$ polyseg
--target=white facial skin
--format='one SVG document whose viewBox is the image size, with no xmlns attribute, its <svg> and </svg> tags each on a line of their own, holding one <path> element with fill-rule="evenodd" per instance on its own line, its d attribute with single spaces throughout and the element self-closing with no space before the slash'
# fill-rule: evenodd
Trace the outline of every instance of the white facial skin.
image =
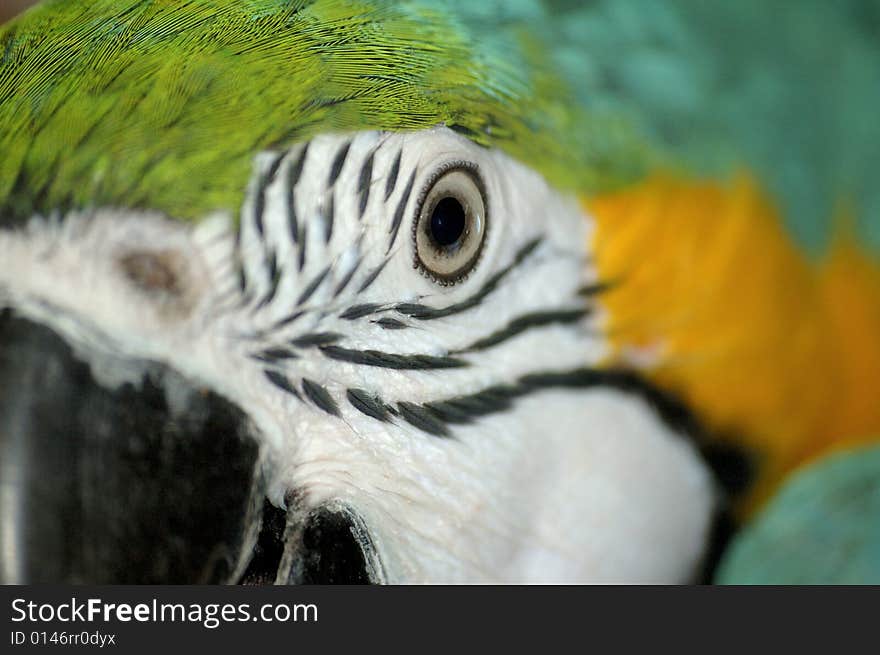
<svg viewBox="0 0 880 655">
<path fill-rule="evenodd" d="M 163 362 L 236 403 L 252 418 L 267 449 L 272 473 L 271 499 L 277 504 L 293 489 L 305 508 L 339 501 L 362 518 L 379 558 L 377 577 L 390 582 L 679 582 L 691 579 L 705 547 L 714 498 L 710 476 L 687 439 L 671 430 L 643 398 L 602 384 L 580 389 L 549 385 L 511 398 L 505 408 L 461 424 L 439 421 L 447 436 L 437 436 L 409 422 L 399 403 L 419 405 L 477 394 L 495 385 L 517 385 L 523 376 L 599 366 L 607 351 L 601 328 L 601 297 L 583 299 L 576 291 L 596 280 L 585 253 L 591 223 L 575 201 L 549 188 L 540 176 L 498 152 L 482 148 L 442 127 L 421 133 L 329 135 L 311 140 L 295 185 L 289 184 L 304 147 L 259 155 L 242 212 L 238 242 L 232 217 L 218 214 L 192 226 L 153 214 L 106 209 L 56 220 L 34 219 L 26 230 L 0 232 L 0 304 L 61 331 L 92 364 L 94 374 L 110 386 L 139 375 L 107 363 L 102 353 Z M 487 231 L 479 260 L 465 280 L 443 287 L 414 265 L 413 226 L 426 185 L 438 169 L 455 161 L 474 166 L 485 189 Z M 318 332 L 340 335 L 332 345 L 339 349 L 459 359 L 460 367 L 408 371 L 341 360 L 316 346 L 293 347 L 296 358 L 266 362 L 255 357 L 268 349 L 291 348 L 289 341 Z M 593 310 L 582 320 L 533 326 L 481 350 L 457 353 L 526 314 L 575 310 L 586 305 Z M 119 261 L 144 254 L 172 262 L 176 280 L 173 291 L 159 291 L 126 273 Z M 442 309 L 475 297 L 492 277 L 510 268 L 474 305 L 442 317 L 421 319 L 394 308 L 404 302 Z M 395 411 L 381 421 L 356 409 L 346 393 L 351 389 L 367 391 Z M 338 417 L 302 389 L 305 378 L 329 393 Z M 377 311 L 351 320 L 339 316 L 355 305 L 378 304 Z M 296 388 L 299 398 L 270 381 L 267 370 Z M 294 201 L 299 245 L 291 237 L 290 196 Z M 385 192 L 399 153 L 398 175 L 387 201 Z M 298 301 L 329 265 L 329 270 L 306 300 Z M 407 327 L 391 329 L 375 321 L 393 318 Z M 537 238 L 539 243 L 516 264 L 515 257 Z M 369 180 L 369 196 L 360 215 L 364 179 Z M 272 291 L 271 254 L 275 254 L 277 287 Z M 361 292 L 371 273 L 387 260 L 379 275 Z M 390 249 L 394 219 L 401 221 Z M 326 241 L 332 203 L 332 232 Z M 246 283 L 242 293 L 237 264 Z"/>
</svg>

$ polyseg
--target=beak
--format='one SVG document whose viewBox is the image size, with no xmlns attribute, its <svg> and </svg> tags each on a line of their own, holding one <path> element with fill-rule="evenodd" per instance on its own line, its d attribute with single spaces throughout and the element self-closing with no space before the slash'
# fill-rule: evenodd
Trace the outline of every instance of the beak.
<svg viewBox="0 0 880 655">
<path fill-rule="evenodd" d="M 141 384 L 124 383 L 114 388 L 102 386 L 63 338 L 46 327 L 5 311 L 0 314 L 0 581 L 4 583 L 206 583 L 231 581 L 243 566 L 243 549 L 255 540 L 263 497 L 259 448 L 243 412 L 218 395 L 198 389 L 169 368 L 147 363 Z"/>
<path fill-rule="evenodd" d="M 48 327 L 0 310 L 0 583 L 133 584 L 367 582 L 380 579 L 373 549 L 357 515 L 342 504 L 304 510 L 295 493 L 288 494 L 289 511 L 277 508 L 266 500 L 265 460 L 252 423 L 239 407 L 217 394 L 199 387 L 171 368 L 152 362 L 102 361 L 108 370 L 129 371 L 128 382 L 110 384 L 59 334 Z"/>
</svg>

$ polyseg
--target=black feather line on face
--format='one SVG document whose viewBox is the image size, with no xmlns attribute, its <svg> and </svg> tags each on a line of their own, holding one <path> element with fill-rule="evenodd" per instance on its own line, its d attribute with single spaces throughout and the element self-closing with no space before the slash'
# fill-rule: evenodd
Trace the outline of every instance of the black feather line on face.
<svg viewBox="0 0 880 655">
<path fill-rule="evenodd" d="M 267 276 L 269 281 L 269 288 L 262 298 L 256 305 L 254 309 L 257 310 L 271 303 L 277 292 L 281 277 L 281 272 L 278 266 L 276 253 L 267 244 L 264 266 L 267 272 Z"/>
<path fill-rule="evenodd" d="M 284 348 L 268 348 L 250 356 L 253 359 L 267 363 L 274 364 L 280 364 L 288 360 L 300 358 L 294 351 Z"/>
<path fill-rule="evenodd" d="M 511 410 L 517 400 L 539 392 L 553 389 L 586 390 L 600 388 L 610 388 L 642 398 L 671 430 L 697 440 L 702 452 L 708 445 L 699 441 L 704 433 L 693 415 L 683 403 L 673 396 L 659 389 L 634 372 L 614 369 L 579 368 L 565 371 L 545 371 L 522 376 L 513 384 L 493 385 L 477 392 L 419 404 L 403 401 L 396 403 L 401 415 L 417 427 L 429 426 L 425 431 L 431 434 L 439 433 L 438 424 L 444 426 L 443 436 L 450 436 L 450 426 L 458 424 L 470 424 L 483 417 Z M 374 405 L 385 407 L 391 406 L 377 395 L 360 389 L 369 397 Z"/>
<path fill-rule="evenodd" d="M 375 324 L 385 329 L 396 330 L 405 329 L 411 326 L 397 319 L 389 317 L 384 317 L 380 319 L 372 321 Z"/>
<path fill-rule="evenodd" d="M 286 376 L 276 371 L 266 369 L 264 372 L 265 377 L 275 386 L 283 391 L 292 395 L 298 399 L 303 400 L 299 392 Z"/>
<path fill-rule="evenodd" d="M 330 273 L 331 265 L 328 265 L 311 281 L 298 298 L 296 302 L 296 306 L 300 306 L 310 299 L 313 294 Z"/>
<path fill-rule="evenodd" d="M 565 325 L 578 323 L 589 314 L 589 310 L 585 308 L 573 308 L 525 314 L 512 320 L 503 328 L 485 337 L 474 342 L 470 345 L 454 352 L 456 354 L 485 350 L 500 344 L 531 329 L 553 325 Z"/>
<path fill-rule="evenodd" d="M 337 285 L 333 293 L 334 298 L 339 296 L 342 291 L 346 288 L 359 268 L 362 260 L 363 259 L 359 258 L 358 259 L 347 274 L 343 278 Z"/>
<path fill-rule="evenodd" d="M 289 235 L 294 245 L 298 244 L 302 239 L 299 229 L 298 219 L 295 206 L 295 190 L 303 171 L 310 143 L 306 143 L 295 162 L 289 168 L 286 182 L 287 184 L 287 204 Z"/>
<path fill-rule="evenodd" d="M 398 153 L 392 166 L 386 182 L 384 201 L 387 203 L 394 191 L 398 178 L 400 169 L 402 154 L 402 148 Z"/>
<path fill-rule="evenodd" d="M 386 258 L 382 263 L 372 270 L 362 283 L 358 289 L 358 293 L 361 293 L 365 291 L 373 284 L 390 260 L 390 258 Z"/>
<path fill-rule="evenodd" d="M 337 417 L 340 415 L 338 406 L 336 402 L 325 388 L 319 384 L 306 378 L 302 378 L 302 385 L 303 392 L 307 398 L 313 402 L 318 407 L 329 414 Z"/>
<path fill-rule="evenodd" d="M 321 332 L 308 334 L 292 339 L 290 343 L 296 347 L 303 348 L 316 347 L 330 345 L 341 339 L 342 335 L 330 332 Z"/>
<path fill-rule="evenodd" d="M 301 273 L 303 271 L 306 263 L 307 241 L 308 235 L 307 224 L 303 224 L 301 228 L 301 242 L 299 248 L 299 257 L 298 268 Z"/>
<path fill-rule="evenodd" d="M 428 410 L 422 406 L 413 403 L 405 402 L 399 402 L 397 405 L 401 417 L 413 426 L 431 435 L 441 437 L 446 437 L 450 436 L 449 430 L 445 423 L 439 420 Z"/>
<path fill-rule="evenodd" d="M 530 241 L 519 250 L 511 264 L 491 276 L 475 294 L 460 302 L 441 308 L 435 308 L 419 303 L 401 303 L 394 306 L 395 311 L 418 320 L 428 320 L 447 317 L 478 306 L 482 300 L 495 290 L 501 281 L 512 271 L 525 261 L 528 256 L 541 244 L 541 238 L 537 238 Z"/>
<path fill-rule="evenodd" d="M 358 216 L 360 220 L 363 216 L 367 206 L 369 198 L 372 179 L 372 172 L 375 152 L 371 151 L 364 163 L 359 174 L 358 187 L 359 204 L 358 207 L 359 212 Z"/>
<path fill-rule="evenodd" d="M 298 310 L 283 317 L 273 324 L 269 331 L 274 331 L 287 326 L 294 322 L 305 314 L 306 314 L 306 310 Z"/>
<path fill-rule="evenodd" d="M 324 355 L 330 359 L 361 365 L 399 370 L 434 370 L 466 367 L 470 364 L 464 360 L 448 357 L 440 357 L 425 355 L 404 355 L 373 350 L 357 350 L 344 348 L 336 346 L 324 346 L 319 349 Z"/>
<path fill-rule="evenodd" d="M 266 173 L 259 178 L 258 188 L 254 198 L 254 225 L 258 235 L 262 238 L 264 234 L 264 222 L 263 218 L 265 209 L 267 188 L 276 180 L 277 173 L 284 156 L 284 152 L 275 156 L 268 168 Z"/>
<path fill-rule="evenodd" d="M 360 412 L 372 418 L 385 422 L 390 421 L 391 417 L 386 405 L 376 396 L 371 394 L 364 390 L 360 389 L 348 389 L 346 395 L 351 405 Z"/>
<path fill-rule="evenodd" d="M 327 182 L 327 187 L 331 188 L 334 186 L 340 175 L 350 149 L 352 142 L 350 141 L 345 143 L 338 149 L 333 161 Z"/>
<path fill-rule="evenodd" d="M 392 224 L 389 232 L 391 235 L 388 247 L 386 253 L 390 252 L 396 240 L 400 227 L 402 223 L 406 207 L 413 190 L 417 170 L 414 170 L 411 175 L 407 184 L 398 202 L 393 218 Z"/>
<path fill-rule="evenodd" d="M 325 244 L 329 244 L 332 237 L 335 217 L 335 202 L 333 193 L 331 192 L 327 201 L 322 210 L 322 214 L 325 230 L 324 236 Z"/>
<path fill-rule="evenodd" d="M 383 309 L 383 305 L 375 303 L 365 303 L 352 306 L 348 308 L 340 314 L 340 318 L 346 320 L 354 320 L 374 313 Z"/>
</svg>

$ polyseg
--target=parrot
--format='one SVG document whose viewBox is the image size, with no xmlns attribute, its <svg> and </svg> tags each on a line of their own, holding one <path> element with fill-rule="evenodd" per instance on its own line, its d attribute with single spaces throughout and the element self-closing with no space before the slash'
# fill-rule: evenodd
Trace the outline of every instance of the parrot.
<svg viewBox="0 0 880 655">
<path fill-rule="evenodd" d="M 0 583 L 235 584 L 878 582 L 880 407 L 880 120 L 880 6 L 874 0 L 708 3 L 679 0 L 486 0 L 43 0 L 0 29 Z"/>
</svg>

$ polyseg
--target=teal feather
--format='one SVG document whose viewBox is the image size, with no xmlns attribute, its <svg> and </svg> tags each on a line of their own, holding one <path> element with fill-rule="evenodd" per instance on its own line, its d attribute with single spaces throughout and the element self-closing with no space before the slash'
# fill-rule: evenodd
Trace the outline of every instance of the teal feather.
<svg viewBox="0 0 880 655">
<path fill-rule="evenodd" d="M 455 12 L 476 31 L 492 34 L 499 23 L 509 30 L 520 29 L 546 45 L 553 68 L 563 76 L 581 106 L 624 119 L 648 143 L 691 171 L 706 176 L 723 175 L 742 167 L 751 170 L 780 199 L 791 231 L 814 252 L 820 251 L 830 235 L 835 214 L 846 204 L 857 217 L 863 237 L 880 249 L 880 2 L 873 0 L 770 2 L 763 0 L 713 2 L 637 0 L 473 2 L 469 0 L 451 0 Z"/>
<path fill-rule="evenodd" d="M 880 584 L 880 447 L 874 447 L 833 455 L 794 476 L 751 524 L 737 536 L 721 563 L 717 579 L 721 584 Z"/>
</svg>

